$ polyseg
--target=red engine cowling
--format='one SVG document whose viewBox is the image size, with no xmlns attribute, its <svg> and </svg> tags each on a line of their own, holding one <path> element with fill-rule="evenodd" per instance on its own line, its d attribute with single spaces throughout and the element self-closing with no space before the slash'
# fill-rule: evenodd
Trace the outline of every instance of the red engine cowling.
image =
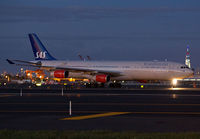
<svg viewBox="0 0 200 139">
<path fill-rule="evenodd" d="M 51 74 L 51 76 L 53 76 L 55 78 L 67 78 L 69 74 L 69 72 L 64 70 L 55 70 L 57 71 L 53 71 Z"/>
<path fill-rule="evenodd" d="M 106 83 L 106 82 L 110 81 L 110 76 L 102 74 L 100 75 L 96 75 L 96 82 Z"/>
</svg>

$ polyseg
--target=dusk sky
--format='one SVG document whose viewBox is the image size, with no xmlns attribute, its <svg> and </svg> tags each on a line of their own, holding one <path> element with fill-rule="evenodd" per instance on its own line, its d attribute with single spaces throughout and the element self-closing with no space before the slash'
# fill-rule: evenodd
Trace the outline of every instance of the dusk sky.
<svg viewBox="0 0 200 139">
<path fill-rule="evenodd" d="M 5 58 L 25 60 L 32 60 L 34 59 L 30 43 L 28 37 L 27 33 L 36 33 L 52 55 L 58 59 L 65 60 L 79 60 L 78 54 L 85 56 L 89 55 L 93 60 L 126 60 L 131 61 L 158 60 L 162 61 L 166 60 L 184 63 L 187 43 L 190 45 L 191 55 L 192 67 L 200 67 L 200 0 L 137 0 L 52 0 L 0 0 L 0 56 L 0 73 L 4 70 L 11 71 L 15 71 L 17 67 L 9 65 L 5 62 Z"/>
</svg>

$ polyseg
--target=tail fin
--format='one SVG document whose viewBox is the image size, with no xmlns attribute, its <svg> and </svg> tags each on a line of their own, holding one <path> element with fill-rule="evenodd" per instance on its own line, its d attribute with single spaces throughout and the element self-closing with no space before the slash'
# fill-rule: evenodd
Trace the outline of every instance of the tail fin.
<svg viewBox="0 0 200 139">
<path fill-rule="evenodd" d="M 57 60 L 52 56 L 51 55 L 47 50 L 39 39 L 36 34 L 32 33 L 27 35 L 29 35 L 29 38 L 32 46 L 32 48 L 35 58 L 35 60 Z"/>
</svg>

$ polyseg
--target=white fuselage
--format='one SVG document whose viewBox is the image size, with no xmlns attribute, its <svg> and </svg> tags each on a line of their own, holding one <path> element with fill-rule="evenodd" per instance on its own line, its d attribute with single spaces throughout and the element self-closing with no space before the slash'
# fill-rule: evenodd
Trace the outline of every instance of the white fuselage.
<svg viewBox="0 0 200 139">
<path fill-rule="evenodd" d="M 133 62 L 125 61 L 41 61 L 42 65 L 43 66 L 60 67 L 67 68 L 86 69 L 90 69 L 94 71 L 102 71 L 119 72 L 121 76 L 113 77 L 111 75 L 111 80 L 171 80 L 175 78 L 177 79 L 181 79 L 192 76 L 193 75 L 193 71 L 185 66 L 184 64 L 180 64 L 175 62 L 168 62 L 150 61 L 136 62 L 138 61 Z M 80 71 L 79 72 L 75 72 L 75 73 L 71 72 L 71 77 L 78 78 L 88 77 L 84 75 L 89 73 L 82 72 Z"/>
</svg>

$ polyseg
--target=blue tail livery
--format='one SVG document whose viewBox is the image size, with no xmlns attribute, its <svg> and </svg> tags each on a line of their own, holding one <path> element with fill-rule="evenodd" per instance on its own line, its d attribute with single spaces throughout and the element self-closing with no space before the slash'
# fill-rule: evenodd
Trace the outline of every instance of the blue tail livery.
<svg viewBox="0 0 200 139">
<path fill-rule="evenodd" d="M 27 35 L 29 35 L 29 38 L 32 46 L 32 48 L 35 58 L 35 60 L 56 60 L 47 50 L 44 46 L 40 40 L 37 36 L 36 34 L 32 33 Z"/>
</svg>

